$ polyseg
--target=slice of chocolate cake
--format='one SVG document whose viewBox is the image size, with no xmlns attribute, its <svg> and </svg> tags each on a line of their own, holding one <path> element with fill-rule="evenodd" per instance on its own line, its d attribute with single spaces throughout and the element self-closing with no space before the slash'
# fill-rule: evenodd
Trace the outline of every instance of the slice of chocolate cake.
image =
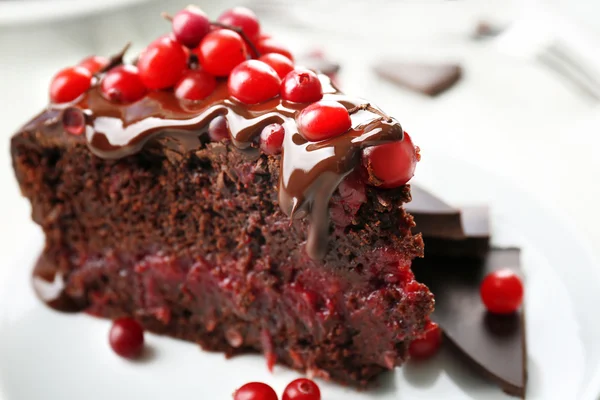
<svg viewBox="0 0 600 400">
<path fill-rule="evenodd" d="M 380 373 L 404 362 L 410 340 L 421 335 L 433 309 L 433 297 L 425 286 L 416 282 L 410 268 L 412 259 L 423 254 L 422 237 L 411 233 L 414 222 L 401 206 L 411 197 L 406 181 L 411 178 L 418 154 L 399 123 L 368 103 L 341 94 L 325 77 L 306 70 L 295 70 L 281 78 L 265 61 L 246 60 L 247 31 L 222 29 L 210 31 L 182 65 L 180 55 L 189 53 L 173 37 L 162 37 L 141 54 L 136 66 L 123 66 L 115 59 L 93 76 L 76 67 L 62 71 L 52 83 L 50 107 L 23 127 L 12 139 L 13 164 L 23 194 L 32 202 L 32 217 L 43 229 L 47 240 L 33 277 L 37 293 L 50 305 L 64 311 L 84 310 L 101 317 L 133 316 L 147 329 L 198 343 L 204 348 L 234 354 L 246 351 L 263 351 L 270 365 L 278 361 L 296 369 L 362 387 Z M 220 53 L 220 39 L 240 44 L 237 65 Z M 400 153 L 393 164 L 373 162 L 378 152 L 362 152 L 368 148 Z M 216 49 L 203 43 L 215 39 Z M 253 52 L 264 51 L 259 42 Z"/>
</svg>

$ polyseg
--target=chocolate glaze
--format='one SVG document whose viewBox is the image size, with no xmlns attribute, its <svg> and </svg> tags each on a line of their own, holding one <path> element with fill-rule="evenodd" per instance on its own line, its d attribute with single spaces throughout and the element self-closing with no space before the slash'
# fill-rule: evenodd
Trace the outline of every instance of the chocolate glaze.
<svg viewBox="0 0 600 400">
<path fill-rule="evenodd" d="M 343 135 L 320 142 L 308 142 L 298 131 L 295 120 L 296 113 L 309 104 L 288 103 L 278 97 L 257 105 L 242 104 L 229 97 L 226 82 L 221 82 L 213 93 L 202 102 L 186 102 L 178 100 L 171 91 L 157 91 L 149 93 L 145 98 L 132 104 L 120 105 L 108 101 L 102 96 L 98 87 L 94 87 L 74 104 L 68 105 L 81 108 L 87 117 L 85 136 L 90 150 L 97 156 L 108 159 L 117 159 L 139 152 L 149 141 L 159 138 L 168 138 L 160 143 L 175 143 L 179 151 L 185 152 L 194 150 L 201 146 L 201 137 L 206 133 L 209 122 L 219 115 L 226 118 L 232 143 L 236 148 L 252 157 L 258 157 L 257 138 L 264 126 L 277 122 L 284 126 L 286 133 L 283 147 L 279 191 L 280 208 L 292 218 L 308 217 L 310 226 L 306 248 L 308 255 L 314 259 L 321 259 L 327 252 L 329 221 L 328 207 L 331 196 L 341 181 L 359 165 L 361 149 L 403 139 L 403 129 L 396 120 L 388 120 L 368 111 L 359 111 L 352 115 L 353 127 Z M 345 96 L 336 89 L 325 75 L 319 75 L 324 91 L 324 99 L 338 101 L 349 109 L 366 102 Z M 52 123 L 42 123 L 37 129 L 62 129 L 57 119 Z M 56 112 L 56 106 L 48 112 Z"/>
<path fill-rule="evenodd" d="M 428 286 L 436 298 L 436 309 L 430 318 L 438 323 L 449 340 L 482 374 L 495 382 L 507 393 L 516 396 L 524 397 L 526 390 L 527 374 L 524 308 L 512 315 L 495 315 L 487 312 L 480 298 L 480 283 L 488 273 L 501 268 L 507 268 L 521 274 L 519 249 L 492 249 L 484 260 L 432 257 L 414 260 L 413 269 L 418 280 Z"/>
</svg>

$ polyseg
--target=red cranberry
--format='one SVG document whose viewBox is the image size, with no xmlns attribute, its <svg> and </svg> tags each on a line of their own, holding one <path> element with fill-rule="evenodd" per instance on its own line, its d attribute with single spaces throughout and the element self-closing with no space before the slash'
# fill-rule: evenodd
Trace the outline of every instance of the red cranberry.
<svg viewBox="0 0 600 400">
<path fill-rule="evenodd" d="M 89 56 L 81 61 L 78 65 L 79 66 L 89 71 L 92 75 L 98 72 L 107 65 L 108 65 L 109 61 L 107 58 L 99 56 Z"/>
<path fill-rule="evenodd" d="M 208 96 L 214 91 L 217 85 L 215 77 L 203 70 L 192 70 L 187 71 L 175 87 L 175 96 L 181 99 L 194 100 L 196 101 L 205 99 Z"/>
<path fill-rule="evenodd" d="M 218 22 L 235 27 L 241 28 L 246 35 L 251 41 L 257 38 L 260 32 L 260 25 L 257 16 L 250 9 L 243 7 L 235 7 L 226 11 L 218 18 Z"/>
<path fill-rule="evenodd" d="M 234 400 L 278 400 L 277 394 L 275 392 L 270 386 L 264 383 L 260 382 L 252 382 L 246 384 L 241 387 L 235 392 L 233 396 Z"/>
<path fill-rule="evenodd" d="M 269 155 L 274 155 L 280 153 L 282 148 L 285 132 L 284 127 L 280 124 L 275 123 L 267 126 L 261 131 L 260 140 L 260 147 L 263 152 Z"/>
<path fill-rule="evenodd" d="M 227 76 L 239 64 L 247 59 L 247 53 L 244 41 L 240 35 L 233 31 L 225 29 L 220 29 L 211 32 L 203 39 L 198 48 L 194 51 L 199 57 L 201 64 L 206 71 L 216 76 Z"/>
<path fill-rule="evenodd" d="M 209 124 L 208 129 L 208 134 L 211 141 L 218 142 L 230 138 L 229 133 L 228 124 L 226 118 L 222 116 L 218 116 L 212 120 Z"/>
<path fill-rule="evenodd" d="M 281 95 L 284 100 L 299 103 L 309 103 L 318 101 L 323 97 L 322 86 L 317 74 L 310 70 L 306 69 L 297 69 L 288 73 L 283 80 L 281 87 Z"/>
<path fill-rule="evenodd" d="M 146 95 L 147 90 L 140 77 L 137 67 L 130 65 L 123 65 L 111 69 L 103 78 L 100 85 L 101 92 L 105 98 L 111 101 L 119 103 L 131 103 L 139 100 Z"/>
<path fill-rule="evenodd" d="M 92 76 L 88 70 L 82 67 L 77 66 L 63 69 L 56 74 L 53 78 L 50 85 L 50 100 L 54 103 L 63 103 L 72 101 L 76 99 L 84 93 L 90 88 L 92 81 Z"/>
<path fill-rule="evenodd" d="M 321 395 L 320 390 L 316 383 L 309 379 L 304 378 L 300 378 L 295 380 L 288 384 L 283 393 L 282 400 L 321 400 Z"/>
<path fill-rule="evenodd" d="M 82 134 L 85 130 L 85 116 L 82 110 L 76 107 L 69 107 L 63 111 L 62 116 L 62 122 L 63 128 L 66 132 L 77 136 Z"/>
<path fill-rule="evenodd" d="M 187 53 L 182 45 L 169 36 L 163 36 L 154 41 L 143 51 L 138 60 L 137 65 L 141 79 L 145 86 L 150 89 L 164 89 L 174 86 L 183 74 L 187 67 Z"/>
<path fill-rule="evenodd" d="M 418 155 L 416 150 L 408 133 L 404 132 L 404 140 L 373 147 L 366 148 L 363 153 L 362 161 L 367 170 L 369 177 L 369 184 L 383 188 L 392 188 L 401 186 L 405 184 L 413 177 L 418 159 Z"/>
<path fill-rule="evenodd" d="M 259 60 L 264 62 L 269 65 L 277 72 L 278 76 L 282 79 L 290 72 L 294 69 L 292 61 L 288 58 L 280 54 L 276 53 L 270 53 L 260 56 Z"/>
<path fill-rule="evenodd" d="M 261 54 L 276 53 L 281 54 L 293 61 L 294 59 L 292 54 L 288 48 L 275 39 L 268 37 L 258 41 L 256 44 L 257 49 Z"/>
<path fill-rule="evenodd" d="M 256 60 L 247 60 L 235 67 L 231 73 L 228 80 L 228 88 L 230 95 L 243 103 L 250 104 L 260 103 L 270 99 L 278 95 L 281 81 L 275 70 L 264 62 Z"/>
<path fill-rule="evenodd" d="M 173 16 L 172 25 L 172 30 L 178 42 L 189 48 L 195 48 L 208 33 L 211 27 L 210 21 L 207 14 L 197 7 L 192 5 L 190 5 Z"/>
<path fill-rule="evenodd" d="M 425 333 L 422 337 L 412 341 L 409 347 L 409 353 L 412 358 L 419 359 L 424 359 L 429 358 L 436 354 L 441 346 L 442 340 L 442 334 L 439 326 L 435 323 L 429 321 Z"/>
<path fill-rule="evenodd" d="M 480 287 L 480 293 L 482 300 L 488 311 L 498 314 L 510 314 L 516 312 L 522 303 L 524 290 L 521 280 L 515 273 L 508 269 L 501 269 L 488 274 L 484 279 Z"/>
<path fill-rule="evenodd" d="M 123 357 L 132 359 L 137 357 L 142 353 L 144 342 L 144 333 L 140 324 L 135 320 L 131 318 L 122 318 L 114 321 L 109 333 L 109 341 L 112 348 L 117 354 Z"/>
<path fill-rule="evenodd" d="M 338 136 L 347 131 L 351 128 L 351 119 L 347 109 L 339 102 L 327 100 L 321 100 L 306 107 L 297 115 L 297 122 L 300 133 L 307 139 L 311 141 L 318 141 L 327 139 Z"/>
</svg>

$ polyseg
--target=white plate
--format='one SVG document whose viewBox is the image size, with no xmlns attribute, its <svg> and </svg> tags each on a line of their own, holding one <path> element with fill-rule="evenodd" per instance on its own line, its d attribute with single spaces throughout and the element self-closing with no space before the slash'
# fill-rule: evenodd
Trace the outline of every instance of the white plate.
<svg viewBox="0 0 600 400">
<path fill-rule="evenodd" d="M 108 322 L 83 315 L 66 315 L 49 310 L 35 298 L 29 284 L 30 271 L 42 243 L 41 233 L 23 216 L 23 226 L 12 230 L 23 239 L 20 246 L 0 255 L 0 262 L 11 269 L 10 279 L 0 294 L 0 398 L 5 400 L 42 399 L 46 400 L 165 399 L 228 399 L 235 388 L 248 381 L 259 380 L 270 383 L 279 391 L 298 374 L 278 366 L 273 374 L 267 373 L 263 357 L 251 355 L 227 360 L 221 355 L 203 352 L 192 344 L 148 334 L 147 341 L 152 354 L 146 361 L 133 363 L 122 360 L 109 349 L 107 341 Z M 464 162 L 428 152 L 419 168 L 419 182 L 454 202 L 491 202 L 496 243 L 522 245 L 526 282 L 528 357 L 530 374 L 528 399 L 570 399 L 595 400 L 600 390 L 600 322 L 597 317 L 597 305 L 600 301 L 600 279 L 587 246 L 566 222 L 516 187 Z M 320 381 L 324 400 L 397 399 L 503 399 L 508 397 L 449 354 L 442 352 L 434 360 L 419 364 L 410 364 L 385 376 L 377 391 L 358 392 Z"/>
<path fill-rule="evenodd" d="M 149 0 L 13 0 L 11 1 L 0 1 L 0 26 L 5 25 L 11 25 L 25 23 L 36 23 L 59 19 L 79 17 L 86 15 L 95 14 L 148 1 Z"/>
</svg>

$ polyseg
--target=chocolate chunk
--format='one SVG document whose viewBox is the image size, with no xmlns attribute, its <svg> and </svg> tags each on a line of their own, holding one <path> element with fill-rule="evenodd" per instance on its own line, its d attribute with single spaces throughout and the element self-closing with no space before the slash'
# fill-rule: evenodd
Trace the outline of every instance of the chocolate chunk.
<svg viewBox="0 0 600 400">
<path fill-rule="evenodd" d="M 462 225 L 460 211 L 456 208 L 452 207 L 436 196 L 429 192 L 415 185 L 411 185 L 412 202 L 406 204 L 405 208 L 414 218 L 416 226 L 413 230 L 414 233 L 420 233 L 427 238 L 432 238 L 462 240 L 466 238 Z"/>
<path fill-rule="evenodd" d="M 489 249 L 490 233 L 489 212 L 487 207 L 464 207 L 460 210 L 449 205 L 431 193 L 415 185 L 411 185 L 412 201 L 405 206 L 406 210 L 413 215 L 416 225 L 412 232 L 421 232 L 424 238 L 426 257 L 433 256 L 479 258 L 485 257 Z"/>
<path fill-rule="evenodd" d="M 486 206 L 474 207 L 464 207 L 460 209 L 462 226 L 465 234 L 464 238 L 459 239 L 432 237 L 425 237 L 425 252 L 426 256 L 463 257 L 468 258 L 482 258 L 486 256 L 489 250 L 490 244 L 489 210 Z"/>
<path fill-rule="evenodd" d="M 387 60 L 374 67 L 375 72 L 381 77 L 401 86 L 420 93 L 431 96 L 435 96 L 443 92 L 453 86 L 460 78 L 462 74 L 462 69 L 460 65 L 456 64 L 432 64 L 422 63 L 396 62 Z"/>
<path fill-rule="evenodd" d="M 434 294 L 436 299 L 436 307 L 431 319 L 438 323 L 448 339 L 482 374 L 495 382 L 508 394 L 524 397 L 526 389 L 527 374 L 526 365 L 526 343 L 524 317 L 524 309 L 512 315 L 495 315 L 487 312 L 480 298 L 480 283 L 489 272 L 502 268 L 507 268 L 521 274 L 520 260 L 520 250 L 514 249 L 492 249 L 484 260 L 439 258 L 431 257 L 415 260 L 413 269 L 418 280 L 426 284 Z"/>
</svg>

